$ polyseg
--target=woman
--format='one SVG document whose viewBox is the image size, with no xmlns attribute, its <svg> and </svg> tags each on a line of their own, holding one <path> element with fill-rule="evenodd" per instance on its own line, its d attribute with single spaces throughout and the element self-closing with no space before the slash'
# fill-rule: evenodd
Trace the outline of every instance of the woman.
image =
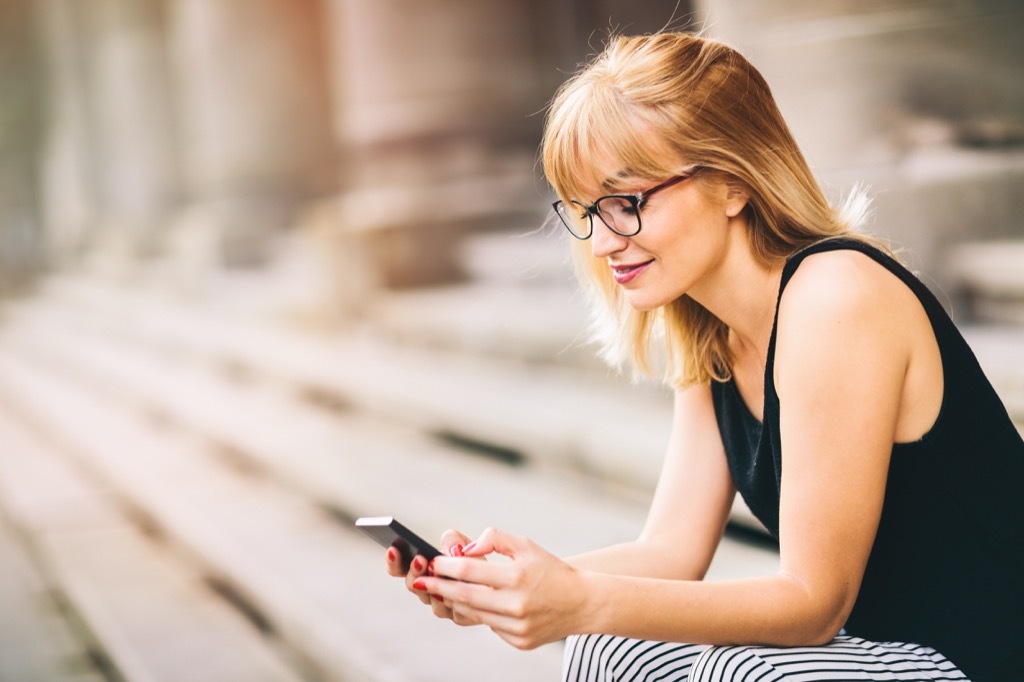
<svg viewBox="0 0 1024 682">
<path fill-rule="evenodd" d="M 664 467 L 643 532 L 637 540 L 561 561 L 526 539 L 489 528 L 474 542 L 450 530 L 429 574 L 421 556 L 406 573 L 391 551 L 387 568 L 440 615 L 461 624 L 485 624 L 516 647 L 528 648 L 566 637 L 566 679 L 747 679 L 1010 680 L 1024 651 L 1019 619 L 1024 613 L 1024 507 L 1017 489 L 1024 480 L 1024 444 L 967 346 L 937 301 L 918 280 L 882 250 L 853 233 L 858 198 L 838 212 L 828 205 L 758 72 L 737 52 L 719 43 L 682 33 L 613 39 L 603 54 L 561 88 L 549 112 L 543 150 L 545 174 L 561 198 L 555 210 L 574 237 L 579 277 L 604 315 L 608 349 L 645 370 L 654 344 L 663 344 L 664 378 L 675 387 L 674 421 Z M 703 582 L 737 490 L 780 544 L 780 571 L 774 575 L 735 581 Z M 512 557 L 511 563 L 471 561 L 494 552 Z"/>
</svg>

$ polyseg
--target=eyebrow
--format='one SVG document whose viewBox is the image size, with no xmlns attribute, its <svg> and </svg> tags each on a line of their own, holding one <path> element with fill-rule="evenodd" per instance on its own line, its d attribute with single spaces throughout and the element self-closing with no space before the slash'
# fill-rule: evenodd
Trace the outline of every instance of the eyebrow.
<svg viewBox="0 0 1024 682">
<path fill-rule="evenodd" d="M 621 188 L 623 184 L 622 181 L 630 178 L 634 178 L 638 177 L 636 173 L 630 169 L 624 169 L 619 171 L 612 177 L 607 178 L 601 183 L 601 187 L 605 190 L 611 192 Z"/>
</svg>

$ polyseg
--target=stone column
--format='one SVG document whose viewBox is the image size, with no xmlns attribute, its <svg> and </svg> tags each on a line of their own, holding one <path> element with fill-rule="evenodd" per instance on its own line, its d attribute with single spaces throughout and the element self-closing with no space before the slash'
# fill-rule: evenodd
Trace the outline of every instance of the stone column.
<svg viewBox="0 0 1024 682">
<path fill-rule="evenodd" d="M 167 68 L 162 0 L 90 0 L 86 20 L 91 33 L 87 77 L 93 139 L 92 171 L 95 185 L 99 239 L 93 258 L 95 265 L 118 273 L 133 269 L 139 259 L 157 253 L 170 211 L 177 198 L 177 176 L 172 124 L 173 101 Z M 65 115 L 75 117 L 73 109 Z"/>
<path fill-rule="evenodd" d="M 450 281 L 458 277 L 457 244 L 464 232 L 505 227 L 530 228 L 540 224 L 546 190 L 533 171 L 547 91 L 538 72 L 543 58 L 536 23 L 541 20 L 538 3 L 497 0 L 390 0 L 386 2 L 331 0 L 332 70 L 335 101 L 334 131 L 345 157 L 341 169 L 342 192 L 325 220 L 347 235 L 358 234 L 381 281 L 391 287 Z"/>
<path fill-rule="evenodd" d="M 89 121 L 86 78 L 88 50 L 88 39 L 85 28 L 88 5 L 80 0 L 41 0 L 36 7 L 47 67 L 46 78 L 47 123 L 40 164 L 40 183 L 45 244 L 49 260 L 56 266 L 68 265 L 78 259 L 89 243 L 91 227 L 96 223 L 95 186 L 92 176 L 93 145 Z"/>
<path fill-rule="evenodd" d="M 176 221 L 174 238 L 177 255 L 200 273 L 211 267 L 257 265 L 266 261 L 275 236 L 292 222 L 297 205 L 330 186 L 334 150 L 330 135 L 320 5 L 316 0 L 176 0 L 168 5 L 173 70 L 179 102 L 180 143 L 185 204 Z"/>
<path fill-rule="evenodd" d="M 39 81 L 42 75 L 31 4 L 28 0 L 11 0 L 0 4 L 0 120 L 0 293 L 18 289 L 29 284 L 42 264 L 39 198 L 35 181 L 37 156 L 40 144 L 43 110 L 39 90 Z"/>
</svg>

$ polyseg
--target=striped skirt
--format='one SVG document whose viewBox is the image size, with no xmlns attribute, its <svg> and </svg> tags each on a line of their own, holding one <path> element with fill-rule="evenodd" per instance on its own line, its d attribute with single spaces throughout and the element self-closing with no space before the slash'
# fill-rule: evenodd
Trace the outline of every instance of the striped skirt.
<svg viewBox="0 0 1024 682">
<path fill-rule="evenodd" d="M 604 635 L 574 635 L 567 639 L 562 678 L 567 682 L 608 682 L 612 681 L 651 682 L 710 682 L 714 681 L 747 682 L 803 682 L 852 680 L 903 681 L 941 680 L 946 681 L 970 681 L 951 662 L 931 648 L 912 644 L 871 642 L 855 637 L 841 635 L 825 646 L 781 648 L 757 646 L 710 646 L 647 641 Z"/>
</svg>

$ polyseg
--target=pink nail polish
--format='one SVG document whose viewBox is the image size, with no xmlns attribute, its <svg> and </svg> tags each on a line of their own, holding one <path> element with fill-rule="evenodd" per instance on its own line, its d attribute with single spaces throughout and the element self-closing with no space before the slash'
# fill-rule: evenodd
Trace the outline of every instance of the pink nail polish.
<svg viewBox="0 0 1024 682">
<path fill-rule="evenodd" d="M 467 554 L 473 551 L 476 547 L 476 542 L 472 542 L 470 543 L 464 547 L 462 549 L 463 554 Z"/>
</svg>

